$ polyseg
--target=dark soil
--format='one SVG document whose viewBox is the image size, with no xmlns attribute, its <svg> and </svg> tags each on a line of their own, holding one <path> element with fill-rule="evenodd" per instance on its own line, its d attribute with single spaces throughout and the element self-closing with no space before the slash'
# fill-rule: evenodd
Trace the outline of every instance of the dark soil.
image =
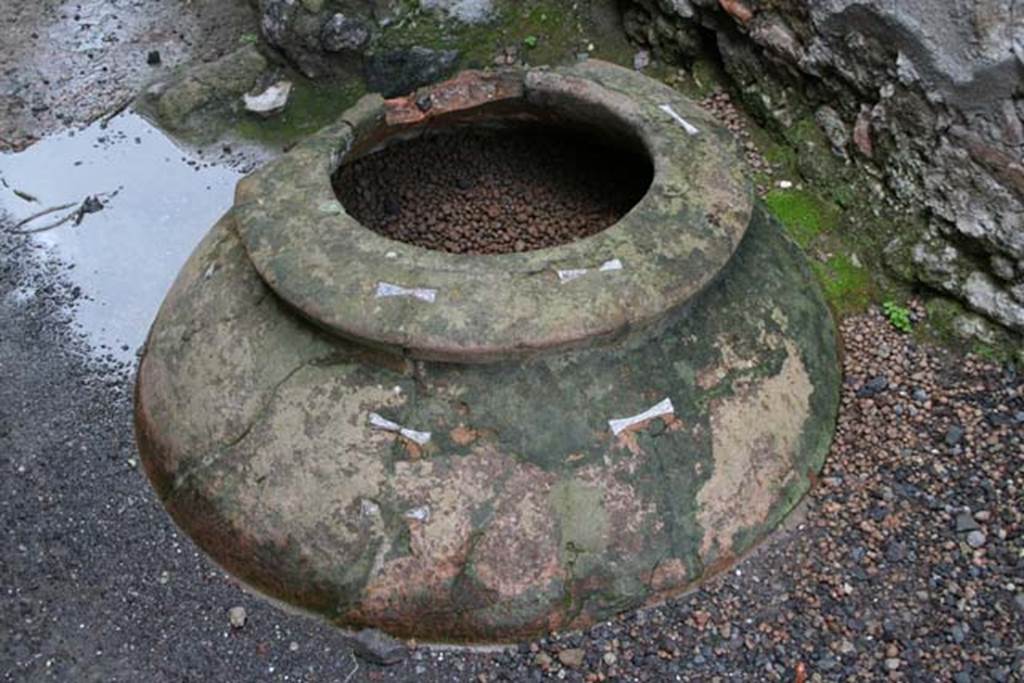
<svg viewBox="0 0 1024 683">
<path fill-rule="evenodd" d="M 456 253 L 491 254 L 528 251 L 556 246 L 590 236 L 612 226 L 642 198 L 651 182 L 652 170 L 646 156 L 606 145 L 577 133 L 558 129 L 525 127 L 501 131 L 470 130 L 428 135 L 395 144 L 341 167 L 335 179 L 335 189 L 347 211 L 364 225 L 383 236 L 426 248 Z"/>
</svg>

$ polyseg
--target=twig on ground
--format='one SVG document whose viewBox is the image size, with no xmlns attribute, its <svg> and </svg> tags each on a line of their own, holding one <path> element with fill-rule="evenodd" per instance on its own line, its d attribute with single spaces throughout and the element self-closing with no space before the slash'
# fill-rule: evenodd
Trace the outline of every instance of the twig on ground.
<svg viewBox="0 0 1024 683">
<path fill-rule="evenodd" d="M 53 222 L 42 227 L 24 230 L 11 230 L 10 233 L 18 235 L 24 235 L 40 233 L 53 229 L 62 225 L 75 218 L 79 215 L 79 210 L 71 211 L 63 217 Z"/>
<path fill-rule="evenodd" d="M 74 226 L 80 225 L 86 214 L 100 212 L 104 207 L 103 202 L 99 199 L 99 195 L 95 196 L 87 196 L 85 200 L 80 205 L 75 213 Z"/>
<path fill-rule="evenodd" d="M 38 203 L 39 201 L 37 197 L 21 190 L 17 189 L 13 189 L 13 193 L 18 197 L 22 199 L 27 202 L 34 203 Z"/>
<path fill-rule="evenodd" d="M 49 208 L 32 215 L 20 221 L 9 229 L 8 233 L 23 235 L 44 232 L 60 226 L 73 219 L 75 227 L 80 225 L 87 214 L 96 213 L 102 210 L 106 207 L 105 201 L 117 196 L 122 187 L 118 187 L 115 191 L 86 196 L 82 203 L 70 203 Z M 57 221 L 38 228 L 26 229 L 19 229 L 29 223 L 43 216 L 59 211 L 70 209 L 76 207 L 66 215 Z"/>
<path fill-rule="evenodd" d="M 69 203 L 58 206 L 48 208 L 38 212 L 16 223 L 9 231 L 16 234 L 20 233 L 19 228 L 37 219 L 46 215 L 71 208 L 77 205 L 74 203 Z M 26 231 L 20 234 L 26 234 L 34 231 Z"/>
</svg>

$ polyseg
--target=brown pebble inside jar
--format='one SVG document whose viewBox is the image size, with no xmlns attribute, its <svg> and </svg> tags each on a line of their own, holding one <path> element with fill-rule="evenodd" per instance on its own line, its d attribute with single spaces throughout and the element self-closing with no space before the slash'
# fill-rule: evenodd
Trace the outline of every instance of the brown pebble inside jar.
<svg viewBox="0 0 1024 683">
<path fill-rule="evenodd" d="M 414 138 L 393 141 L 390 145 L 344 164 L 334 175 L 334 189 L 348 214 L 381 236 L 429 249 L 461 254 L 497 254 L 545 249 L 589 237 L 614 225 L 640 201 L 652 184 L 653 170 L 649 156 L 637 143 L 617 144 L 585 130 L 550 125 L 522 124 L 508 127 L 462 127 L 423 131 Z"/>
</svg>

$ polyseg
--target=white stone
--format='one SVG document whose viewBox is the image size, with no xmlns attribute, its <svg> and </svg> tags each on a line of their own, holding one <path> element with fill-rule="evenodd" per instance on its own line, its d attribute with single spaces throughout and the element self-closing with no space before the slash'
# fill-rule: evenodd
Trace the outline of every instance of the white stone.
<svg viewBox="0 0 1024 683">
<path fill-rule="evenodd" d="M 291 81 L 279 81 L 267 87 L 261 94 L 251 95 L 247 94 L 243 96 L 246 109 L 251 112 L 263 115 L 272 115 L 284 109 L 288 101 L 292 87 Z"/>
<path fill-rule="evenodd" d="M 245 626 L 247 619 L 247 614 L 245 608 L 240 606 L 229 608 L 228 613 L 229 622 L 232 628 L 239 629 L 243 628 Z"/>
<path fill-rule="evenodd" d="M 971 307 L 978 311 L 1019 332 L 1024 332 L 1024 306 L 1017 302 L 1006 292 L 997 287 L 990 277 L 986 274 L 981 272 L 974 272 L 969 277 L 964 287 L 964 294 Z"/>
<path fill-rule="evenodd" d="M 430 521 L 431 513 L 430 506 L 421 506 L 409 510 L 405 513 L 405 517 L 414 520 L 425 523 Z"/>
<path fill-rule="evenodd" d="M 421 0 L 420 5 L 423 9 L 432 10 L 440 10 L 452 17 L 464 23 L 480 23 L 488 21 L 493 15 L 493 0 Z"/>
</svg>

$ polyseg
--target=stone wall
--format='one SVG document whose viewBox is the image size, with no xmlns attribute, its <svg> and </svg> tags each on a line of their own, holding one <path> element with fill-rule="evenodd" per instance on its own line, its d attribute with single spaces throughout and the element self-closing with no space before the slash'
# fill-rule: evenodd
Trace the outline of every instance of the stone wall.
<svg viewBox="0 0 1024 683">
<path fill-rule="evenodd" d="M 434 50 L 419 45 L 414 49 L 375 49 L 387 29 L 410 19 L 407 4 L 397 0 L 254 0 L 260 15 L 260 29 L 265 39 L 310 78 L 337 77 L 363 77 L 378 90 L 391 90 L 395 94 L 447 75 L 451 71 L 456 55 L 452 50 Z M 429 3 L 422 21 L 431 20 L 439 23 L 450 16 L 466 24 L 489 19 L 490 0 L 463 0 L 459 2 L 435 0 Z"/>
<path fill-rule="evenodd" d="M 894 238 L 886 250 L 888 263 L 901 275 L 959 299 L 974 310 L 1020 334 L 1024 328 L 1024 3 L 1004 0 L 631 0 L 624 13 L 629 36 L 666 62 L 685 63 L 714 50 L 753 114 L 782 130 L 812 115 L 833 145 L 833 152 L 879 178 L 893 202 L 927 212 L 927 230 L 909 231 L 893 225 Z"/>
<path fill-rule="evenodd" d="M 261 35 L 309 78 L 363 79 L 370 90 L 389 96 L 406 94 L 415 88 L 439 80 L 460 68 L 519 63 L 563 63 L 573 61 L 579 53 L 606 50 L 600 57 L 609 58 L 608 49 L 629 49 L 618 23 L 617 0 L 580 0 L 570 3 L 559 0 L 251 0 L 259 10 Z"/>
</svg>

